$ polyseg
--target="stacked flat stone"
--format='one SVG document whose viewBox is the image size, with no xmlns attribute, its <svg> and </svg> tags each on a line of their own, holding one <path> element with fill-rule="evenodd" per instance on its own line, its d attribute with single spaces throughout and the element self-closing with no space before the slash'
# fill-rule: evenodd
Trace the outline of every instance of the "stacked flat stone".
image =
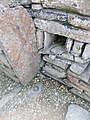
<svg viewBox="0 0 90 120">
<path fill-rule="evenodd" d="M 64 84 L 68 86 L 70 91 L 82 97 L 90 102 L 90 6 L 90 1 L 88 0 L 81 0 L 83 1 L 77 0 L 67 0 L 69 1 L 63 0 L 36 0 L 32 0 L 32 4 L 31 9 L 28 9 L 29 13 L 31 14 L 34 19 L 34 22 L 36 27 L 37 47 L 40 54 L 42 58 L 42 64 L 41 62 L 42 71 L 44 74 L 59 81 Z M 60 44 L 62 43 L 62 36 L 67 40 L 64 40 L 64 45 Z M 56 41 L 61 41 L 58 45 Z M 59 38 L 56 38 L 58 34 Z"/>
</svg>

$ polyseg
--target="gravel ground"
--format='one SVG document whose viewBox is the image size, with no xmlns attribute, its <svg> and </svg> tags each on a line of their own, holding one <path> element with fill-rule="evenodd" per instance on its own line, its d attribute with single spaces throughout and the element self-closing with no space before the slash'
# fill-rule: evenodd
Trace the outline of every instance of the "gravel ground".
<svg viewBox="0 0 90 120">
<path fill-rule="evenodd" d="M 68 105 L 73 104 L 73 103 L 78 105 L 84 108 L 89 111 L 90 111 L 90 104 L 82 99 L 76 96 L 71 93 L 69 93 L 67 87 L 64 86 L 58 82 L 52 79 L 48 78 L 41 74 L 38 74 L 36 78 L 30 82 L 30 83 L 28 86 L 24 87 L 22 85 L 11 80 L 3 74 L 0 77 L 0 99 L 4 98 L 5 95 L 9 93 L 13 90 L 19 88 L 17 87 L 21 87 L 21 90 L 14 98 L 9 100 L 7 104 L 0 109 L 0 120 L 65 120 L 66 112 L 67 114 Z"/>
</svg>

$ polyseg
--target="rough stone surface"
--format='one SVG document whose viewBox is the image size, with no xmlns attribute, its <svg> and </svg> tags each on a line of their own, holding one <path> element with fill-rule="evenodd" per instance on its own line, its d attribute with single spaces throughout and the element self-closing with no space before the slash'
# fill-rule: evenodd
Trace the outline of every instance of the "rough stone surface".
<svg viewBox="0 0 90 120">
<path fill-rule="evenodd" d="M 13 3 L 15 1 L 13 0 L 0 0 L 0 4 L 2 4 L 6 6 L 9 4 Z"/>
<path fill-rule="evenodd" d="M 51 75 L 56 77 L 57 78 L 65 78 L 66 77 L 66 73 L 65 70 L 64 70 L 60 68 L 56 69 L 54 65 L 53 64 L 53 68 L 51 64 L 47 63 L 45 66 L 44 68 L 43 66 L 43 70 Z M 58 71 L 58 69 L 59 69 L 59 70 Z"/>
<path fill-rule="evenodd" d="M 31 0 L 33 4 L 34 3 L 40 3 L 42 1 L 40 0 Z"/>
<path fill-rule="evenodd" d="M 9 8 L 2 13 L 1 11 L 0 16 L 0 40 L 1 46 L 6 55 L 8 60 L 12 67 L 16 75 L 19 79 L 22 84 L 25 85 L 36 75 L 38 68 L 38 66 L 37 61 L 38 63 L 37 56 L 37 50 L 36 45 L 35 30 L 34 25 L 32 19 L 27 12 L 23 7 L 15 7 L 17 8 L 9 9 Z"/>
<path fill-rule="evenodd" d="M 82 58 L 86 60 L 89 59 L 90 59 L 90 44 L 87 44 L 85 47 L 84 51 L 82 55 Z"/>
<path fill-rule="evenodd" d="M 90 30 L 90 18 L 88 17 L 78 16 L 80 15 L 74 14 L 68 14 L 68 23 L 74 26 L 85 29 Z"/>
<path fill-rule="evenodd" d="M 68 62 L 62 59 L 57 59 L 56 57 L 53 61 L 51 58 L 52 55 L 47 56 L 46 54 L 43 58 L 43 60 L 55 65 L 66 70 L 67 69 L 69 65 Z"/>
<path fill-rule="evenodd" d="M 84 44 L 85 43 L 82 43 L 75 41 L 71 52 L 74 56 L 80 56 L 82 52 L 82 48 Z"/>
<path fill-rule="evenodd" d="M 74 104 L 70 104 L 68 108 L 68 113 L 67 111 L 66 119 L 64 120 L 90 120 L 90 112 L 89 112 L 83 108 L 79 106 Z"/>
<path fill-rule="evenodd" d="M 84 60 L 84 59 L 80 57 L 76 57 L 74 58 L 75 62 L 80 63 L 86 63 L 90 61 L 90 59 Z"/>
<path fill-rule="evenodd" d="M 37 45 L 38 50 L 44 47 L 44 35 L 43 31 L 42 31 L 39 29 L 37 29 L 36 33 Z"/>
<path fill-rule="evenodd" d="M 69 26 L 61 24 L 61 23 L 53 21 L 49 21 L 45 20 L 36 19 L 34 20 L 36 27 L 37 27 L 43 30 L 44 31 L 46 31 L 53 34 L 57 34 L 63 36 L 74 39 L 77 41 L 86 43 L 90 43 L 90 38 L 89 40 L 90 36 L 90 31 L 84 30 L 83 30 Z"/>
<path fill-rule="evenodd" d="M 58 56 L 67 60 L 73 61 L 74 61 L 73 55 L 67 52 L 66 52 L 61 55 Z M 70 61 L 68 61 L 68 62 L 69 62 Z"/>
<path fill-rule="evenodd" d="M 0 0 L 0 4 L 2 4 L 6 6 L 14 7 L 20 5 L 26 5 L 26 6 L 31 4 L 31 0 Z"/>
<path fill-rule="evenodd" d="M 35 10 L 42 9 L 42 6 L 39 4 L 32 4 L 32 9 Z"/>
<path fill-rule="evenodd" d="M 68 52 L 70 52 L 72 48 L 73 42 L 73 40 L 69 38 L 67 38 L 66 43 L 66 48 Z"/>
<path fill-rule="evenodd" d="M 85 70 L 81 75 L 76 74 L 69 70 L 67 72 L 68 74 L 77 78 L 81 80 L 82 80 L 88 84 L 90 84 L 90 65 L 88 65 L 88 66 Z"/>
<path fill-rule="evenodd" d="M 0 109 L 1 109 L 12 99 L 20 92 L 21 88 L 22 87 L 20 87 L 16 89 L 4 96 L 0 101 Z"/>
<path fill-rule="evenodd" d="M 68 75 L 68 80 L 70 83 L 69 84 L 74 88 L 75 88 L 81 92 L 86 91 L 84 92 L 89 92 L 90 94 L 90 88 L 89 84 L 87 84 L 81 80 L 72 76 Z"/>
<path fill-rule="evenodd" d="M 47 8 L 52 8 L 65 10 L 70 11 L 76 13 L 74 12 L 86 15 L 89 15 L 90 17 L 90 6 L 89 8 L 90 4 L 90 1 L 88 0 L 81 0 L 83 1 L 77 0 L 58 0 L 60 1 L 56 0 L 44 0 L 44 2 L 43 6 Z"/>
<path fill-rule="evenodd" d="M 70 66 L 70 70 L 75 73 L 80 75 L 86 68 L 87 67 L 89 63 L 83 64 L 74 63 Z"/>
<path fill-rule="evenodd" d="M 51 49 L 51 54 L 58 55 L 63 55 L 61 54 L 65 53 L 65 47 L 61 46 L 56 46 Z"/>
<path fill-rule="evenodd" d="M 54 35 L 50 34 L 51 33 L 44 32 L 44 47 L 45 49 L 49 48 L 51 44 L 54 40 Z"/>
<path fill-rule="evenodd" d="M 59 12 L 54 10 L 43 9 L 37 10 L 39 9 L 34 10 L 30 9 L 28 10 L 30 14 L 34 17 L 43 19 L 52 20 L 65 21 L 63 22 L 67 21 L 67 14 L 63 12 Z"/>
</svg>

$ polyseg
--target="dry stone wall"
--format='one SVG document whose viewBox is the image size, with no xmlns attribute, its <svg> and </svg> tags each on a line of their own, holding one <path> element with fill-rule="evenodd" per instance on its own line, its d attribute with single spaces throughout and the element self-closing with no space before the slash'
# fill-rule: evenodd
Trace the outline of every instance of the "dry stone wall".
<svg viewBox="0 0 90 120">
<path fill-rule="evenodd" d="M 43 73 L 48 76 L 68 86 L 70 91 L 82 97 L 90 102 L 90 6 L 90 1 L 88 0 L 60 0 L 32 0 L 32 3 L 31 8 L 27 9 L 31 16 L 33 17 L 36 29 L 36 34 L 38 51 L 42 58 L 42 73 Z"/>
</svg>

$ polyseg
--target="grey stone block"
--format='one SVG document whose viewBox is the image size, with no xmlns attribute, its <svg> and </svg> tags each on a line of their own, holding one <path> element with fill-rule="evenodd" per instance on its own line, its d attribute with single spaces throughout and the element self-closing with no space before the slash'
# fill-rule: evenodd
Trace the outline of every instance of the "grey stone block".
<svg viewBox="0 0 90 120">
<path fill-rule="evenodd" d="M 90 120 L 90 112 L 89 112 L 83 108 L 77 105 L 73 104 L 69 105 L 67 114 L 66 115 L 66 119 L 64 120 Z"/>
<path fill-rule="evenodd" d="M 44 47 L 44 35 L 43 31 L 42 31 L 39 29 L 37 29 L 36 34 L 37 46 L 38 50 Z"/>
<path fill-rule="evenodd" d="M 80 16 L 76 14 L 68 14 L 68 23 L 74 26 L 85 29 L 90 30 L 90 18 L 88 17 Z"/>
<path fill-rule="evenodd" d="M 54 40 L 54 35 L 51 34 L 47 32 L 44 32 L 44 49 L 45 49 L 49 48 L 52 43 Z"/>
<path fill-rule="evenodd" d="M 84 51 L 82 55 L 82 58 L 86 60 L 89 59 L 90 59 L 90 44 L 87 44 L 85 47 Z"/>
<path fill-rule="evenodd" d="M 55 65 L 61 68 L 66 70 L 69 66 L 68 61 L 66 61 L 62 59 L 58 58 L 60 59 L 55 58 L 54 60 L 51 59 L 51 55 L 50 57 L 46 55 L 43 57 L 43 60 Z"/>
<path fill-rule="evenodd" d="M 76 13 L 74 12 L 79 13 L 85 15 L 86 15 L 90 16 L 90 6 L 89 8 L 90 4 L 90 1 L 88 0 L 81 0 L 83 1 L 77 0 L 58 0 L 60 1 L 56 0 L 52 1 L 54 0 L 44 0 L 44 2 L 43 7 L 48 8 L 53 8 L 57 9 L 70 11 Z"/>
<path fill-rule="evenodd" d="M 41 4 L 32 4 L 32 6 L 31 6 L 33 10 L 37 10 L 42 9 L 42 8 Z"/>
<path fill-rule="evenodd" d="M 31 0 L 33 4 L 34 3 L 41 3 L 41 0 Z"/>
<path fill-rule="evenodd" d="M 90 63 L 82 64 L 74 63 L 70 66 L 70 70 L 75 73 L 79 75 L 83 72 L 84 72 L 84 71 L 88 65 Z"/>
<path fill-rule="evenodd" d="M 90 88 L 89 84 L 88 84 L 85 82 L 84 82 L 78 78 L 76 78 L 72 76 L 68 75 L 68 81 L 69 81 L 71 86 L 74 88 L 75 88 L 80 91 L 83 92 L 83 91 L 88 92 L 90 92 Z"/>
<path fill-rule="evenodd" d="M 85 70 L 81 75 L 77 75 L 79 74 L 74 73 L 70 70 L 67 71 L 68 74 L 77 78 L 85 82 L 90 85 L 90 65 L 88 65 L 88 66 Z"/>
<path fill-rule="evenodd" d="M 80 56 L 82 52 L 82 48 L 84 44 L 85 43 L 79 43 L 81 42 L 74 41 L 74 44 L 72 49 L 71 52 L 74 56 Z"/>
<path fill-rule="evenodd" d="M 51 49 L 51 54 L 57 55 L 61 55 L 66 52 L 66 51 L 64 46 L 56 46 Z"/>
<path fill-rule="evenodd" d="M 68 52 L 70 52 L 72 48 L 73 43 L 73 39 L 67 38 L 66 43 L 66 45 L 65 45 Z"/>
<path fill-rule="evenodd" d="M 59 23 L 60 22 L 51 21 L 36 19 L 34 21 L 37 28 L 42 29 L 40 30 L 46 31 L 53 34 L 57 34 L 63 36 L 74 39 L 77 41 L 86 43 L 90 43 L 90 31 L 80 29 L 72 27 L 73 26 L 69 26 Z"/>
<path fill-rule="evenodd" d="M 9 93 L 4 96 L 3 97 L 0 101 L 0 109 L 1 109 L 11 100 L 20 92 L 21 88 L 20 86 L 19 88 L 17 88 L 14 90 L 13 90 Z"/>
<path fill-rule="evenodd" d="M 64 70 L 60 68 L 57 69 L 53 67 L 54 65 L 48 63 L 44 66 L 46 67 L 43 67 L 43 71 L 44 71 L 50 74 L 51 75 L 56 77 L 57 78 L 65 78 L 66 77 L 66 73 L 65 70 Z M 58 71 L 58 69 L 59 69 L 59 70 Z"/>
<path fill-rule="evenodd" d="M 78 91 L 77 89 L 73 88 L 68 90 L 70 91 L 68 92 L 70 92 L 76 95 L 89 102 L 90 102 L 90 95 L 89 97 L 86 93 Z"/>
<path fill-rule="evenodd" d="M 34 10 L 30 9 L 28 10 L 31 15 L 36 18 L 39 18 L 49 20 L 55 20 L 62 21 L 66 22 L 67 20 L 67 14 L 63 12 L 53 10 L 47 9 L 43 9 L 37 10 L 39 9 Z"/>
</svg>

